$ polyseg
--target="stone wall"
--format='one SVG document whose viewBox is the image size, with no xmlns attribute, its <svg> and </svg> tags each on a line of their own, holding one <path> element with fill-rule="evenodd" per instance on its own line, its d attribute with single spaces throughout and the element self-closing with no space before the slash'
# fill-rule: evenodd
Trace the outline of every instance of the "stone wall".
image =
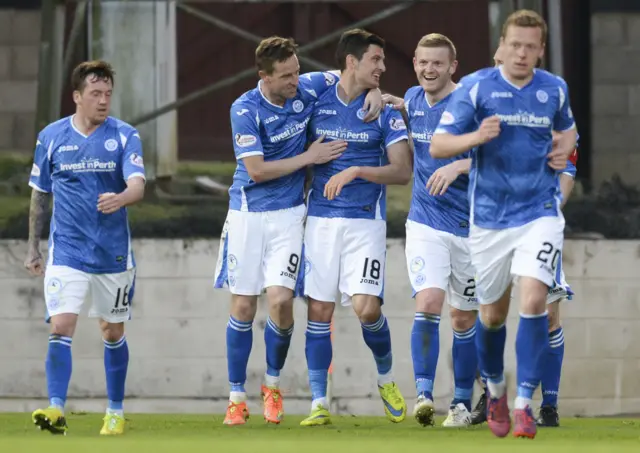
<svg viewBox="0 0 640 453">
<path fill-rule="evenodd" d="M 139 240 L 134 243 L 139 267 L 132 321 L 127 327 L 131 353 L 127 407 L 129 411 L 160 412 L 223 412 L 227 393 L 225 346 L 225 328 L 228 316 L 228 294 L 211 287 L 219 241 Z M 564 253 L 566 275 L 576 293 L 575 300 L 563 305 L 566 348 L 560 403 L 563 415 L 605 415 L 640 412 L 640 279 L 640 241 L 566 241 Z M 19 241 L 0 241 L 0 281 L 3 315 L 0 321 L 0 341 L 9 347 L 0 348 L 0 410 L 27 411 L 43 403 L 46 393 L 44 366 L 48 329 L 43 321 L 44 311 L 42 280 L 29 278 L 21 267 L 27 245 Z M 349 309 L 340 307 L 335 314 L 334 410 L 341 413 L 384 414 L 375 385 L 375 364 L 362 339 L 358 321 Z M 414 312 L 406 271 L 403 240 L 389 240 L 385 311 L 391 327 L 397 382 L 410 404 L 415 392 L 410 354 L 410 334 Z M 103 410 L 105 387 L 102 358 L 103 348 L 96 321 L 82 318 L 74 341 L 74 372 L 70 389 L 71 407 L 77 410 Z M 304 413 L 308 410 L 309 398 L 304 352 L 305 304 L 297 300 L 295 332 L 283 379 L 289 413 Z M 444 315 L 441 327 L 441 355 L 435 387 L 435 394 L 438 410 L 446 410 L 453 388 L 448 358 L 452 337 L 448 316 Z M 254 327 L 254 345 L 249 367 L 247 391 L 258 398 L 265 357 L 263 335 L 266 307 L 262 303 Z M 514 385 L 514 343 L 518 308 L 512 308 L 508 326 L 507 370 L 510 386 Z"/>
</svg>

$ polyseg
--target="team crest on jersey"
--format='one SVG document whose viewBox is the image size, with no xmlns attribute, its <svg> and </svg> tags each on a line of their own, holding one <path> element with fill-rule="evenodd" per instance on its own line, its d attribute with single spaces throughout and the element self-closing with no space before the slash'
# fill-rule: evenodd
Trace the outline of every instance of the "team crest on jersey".
<svg viewBox="0 0 640 453">
<path fill-rule="evenodd" d="M 256 144 L 257 142 L 257 137 L 253 135 L 243 135 L 239 133 L 238 132 L 235 136 L 235 141 L 236 145 L 243 148 L 252 146 Z"/>
<path fill-rule="evenodd" d="M 118 146 L 118 144 L 116 140 L 114 139 L 109 139 L 105 141 L 104 146 L 106 150 L 112 152 L 116 150 Z"/>
<path fill-rule="evenodd" d="M 325 82 L 327 86 L 331 86 L 335 84 L 336 79 L 334 75 L 330 73 L 325 72 L 324 74 Z"/>
<path fill-rule="evenodd" d="M 358 119 L 363 120 L 366 115 L 366 111 L 364 109 L 360 109 L 357 111 L 357 115 Z"/>
<path fill-rule="evenodd" d="M 421 257 L 416 257 L 411 261 L 410 266 L 410 271 L 413 273 L 417 273 L 421 271 L 424 268 L 425 264 L 425 260 Z"/>
<path fill-rule="evenodd" d="M 133 165 L 144 168 L 143 158 L 141 155 L 134 153 L 130 156 L 130 161 Z"/>
<path fill-rule="evenodd" d="M 292 105 L 294 112 L 299 113 L 304 109 L 304 105 L 302 101 L 298 100 L 295 100 Z"/>
<path fill-rule="evenodd" d="M 389 122 L 389 124 L 392 130 L 397 131 L 406 130 L 406 126 L 404 120 L 399 118 L 391 118 Z"/>
<path fill-rule="evenodd" d="M 446 111 L 442 114 L 440 121 L 440 125 L 451 125 L 455 122 L 455 118 L 454 117 L 450 112 Z"/>
<path fill-rule="evenodd" d="M 548 94 L 543 90 L 538 90 L 536 93 L 536 97 L 538 101 L 542 103 L 546 103 L 548 100 Z"/>
</svg>

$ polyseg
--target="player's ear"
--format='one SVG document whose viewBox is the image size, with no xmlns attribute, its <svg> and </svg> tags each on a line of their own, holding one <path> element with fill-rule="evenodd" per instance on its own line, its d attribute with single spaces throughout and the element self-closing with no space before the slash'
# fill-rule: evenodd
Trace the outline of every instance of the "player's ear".
<svg viewBox="0 0 640 453">
<path fill-rule="evenodd" d="M 81 94 L 78 90 L 74 90 L 76 91 L 73 91 L 72 95 L 74 103 L 78 104 L 80 102 L 81 98 Z"/>
<path fill-rule="evenodd" d="M 456 72 L 458 64 L 458 61 L 456 60 L 454 60 L 450 66 L 449 70 L 449 74 L 452 75 Z"/>
</svg>

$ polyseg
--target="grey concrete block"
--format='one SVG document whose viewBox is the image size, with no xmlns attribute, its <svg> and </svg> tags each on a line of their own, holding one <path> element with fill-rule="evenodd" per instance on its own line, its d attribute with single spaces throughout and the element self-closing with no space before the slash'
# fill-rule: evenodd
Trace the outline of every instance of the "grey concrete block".
<svg viewBox="0 0 640 453">
<path fill-rule="evenodd" d="M 12 48 L 9 46 L 0 46 L 0 81 L 10 80 L 11 76 L 11 71 L 12 67 L 11 56 Z"/>
<path fill-rule="evenodd" d="M 10 45 L 12 42 L 12 23 L 14 14 L 14 10 L 10 9 L 0 9 L 0 45 Z"/>
<path fill-rule="evenodd" d="M 35 131 L 36 115 L 35 111 L 30 112 L 16 113 L 15 116 L 13 132 L 13 143 L 16 148 L 26 150 L 33 150 L 37 139 Z"/>
<path fill-rule="evenodd" d="M 612 14 L 600 13 L 592 15 L 591 20 L 591 42 L 592 46 L 613 46 L 624 45 L 626 41 L 625 30 L 625 22 L 623 14 Z"/>
<path fill-rule="evenodd" d="M 640 43 L 640 14 L 625 14 L 624 17 L 626 23 L 627 39 L 626 41 L 627 45 L 637 47 Z"/>
<path fill-rule="evenodd" d="M 595 84 L 603 83 L 616 84 L 630 84 L 637 83 L 637 75 L 640 69 L 640 49 L 624 47 L 596 47 L 592 49 L 592 82 Z"/>
<path fill-rule="evenodd" d="M 607 116 L 623 116 L 629 113 L 630 94 L 628 85 L 594 84 L 592 90 L 592 115 L 596 117 Z"/>
<path fill-rule="evenodd" d="M 10 113 L 0 113 L 0 149 L 9 149 L 14 147 L 13 142 L 14 115 Z"/>
<path fill-rule="evenodd" d="M 37 80 L 39 61 L 39 45 L 16 45 L 11 47 L 11 62 L 12 70 L 11 74 L 13 80 L 24 80 L 28 81 Z"/>
<path fill-rule="evenodd" d="M 602 149 L 607 150 L 605 155 L 611 156 L 613 150 L 617 150 L 621 151 L 625 154 L 629 153 L 629 146 L 638 142 L 634 140 L 639 134 L 637 125 L 633 118 L 628 116 L 620 115 L 616 116 L 592 117 L 592 144 L 593 148 L 598 150 Z"/>
<path fill-rule="evenodd" d="M 34 112 L 36 108 L 37 92 L 37 82 L 33 81 L 29 82 L 21 81 L 0 81 L 0 112 L 17 113 L 27 113 Z"/>
<path fill-rule="evenodd" d="M 636 84 L 632 85 L 629 85 L 629 114 L 633 116 L 640 116 L 640 84 Z"/>
<path fill-rule="evenodd" d="M 39 45 L 41 22 L 41 14 L 39 10 L 16 10 L 11 21 L 12 44 L 17 45 Z"/>
</svg>

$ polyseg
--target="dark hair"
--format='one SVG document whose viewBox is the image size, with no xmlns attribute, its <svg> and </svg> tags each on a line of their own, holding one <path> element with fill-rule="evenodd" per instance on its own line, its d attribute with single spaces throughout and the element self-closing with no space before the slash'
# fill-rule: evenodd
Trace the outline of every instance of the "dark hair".
<svg viewBox="0 0 640 453">
<path fill-rule="evenodd" d="M 335 56 L 337 64 L 340 70 L 346 69 L 346 60 L 348 55 L 353 55 L 356 59 L 361 60 L 364 54 L 368 49 L 370 45 L 375 45 L 384 49 L 385 45 L 385 41 L 380 37 L 374 34 L 361 29 L 352 29 L 343 33 L 338 44 Z"/>
<path fill-rule="evenodd" d="M 71 84 L 73 91 L 83 91 L 86 85 L 86 79 L 90 76 L 95 76 L 98 80 L 109 81 L 114 85 L 114 80 L 115 72 L 110 64 L 101 60 L 94 60 L 92 61 L 87 61 L 79 64 L 73 71 L 71 77 Z"/>
<path fill-rule="evenodd" d="M 256 49 L 255 54 L 255 63 L 258 70 L 266 72 L 268 74 L 273 74 L 275 62 L 283 62 L 295 55 L 296 55 L 298 46 L 292 38 L 284 38 L 277 36 L 273 36 L 262 40 Z"/>
</svg>

